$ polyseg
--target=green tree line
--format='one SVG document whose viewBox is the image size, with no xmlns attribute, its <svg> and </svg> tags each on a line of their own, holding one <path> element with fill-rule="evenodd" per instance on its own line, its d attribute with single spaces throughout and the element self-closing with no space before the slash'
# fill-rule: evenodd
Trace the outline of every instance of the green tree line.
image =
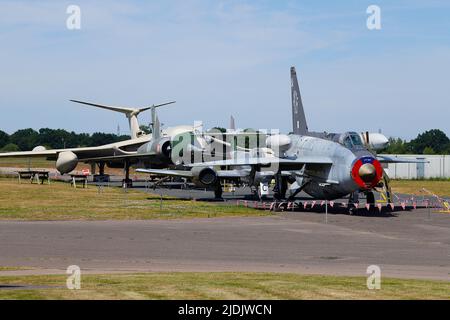
<svg viewBox="0 0 450 320">
<path fill-rule="evenodd" d="M 43 146 L 49 149 L 84 147 L 97 146 L 130 139 L 130 136 L 126 135 L 118 136 L 115 134 L 97 132 L 92 134 L 71 132 L 61 129 L 55 129 L 43 128 L 38 131 L 29 128 L 16 131 L 16 132 L 10 135 L 0 130 L 0 152 L 27 151 L 31 150 L 37 146 Z M 414 139 L 408 142 L 399 138 L 390 138 L 389 146 L 381 153 L 398 154 L 450 154 L 450 140 L 444 132 L 438 129 L 433 129 L 420 134 Z"/>
<path fill-rule="evenodd" d="M 433 129 L 420 134 L 415 138 L 408 142 L 399 138 L 389 138 L 389 146 L 381 153 L 394 154 L 450 154 L 450 140 L 444 132 L 438 129 Z"/>
<path fill-rule="evenodd" d="M 115 134 L 97 132 L 92 134 L 71 132 L 61 129 L 55 129 L 43 128 L 36 131 L 33 129 L 29 128 L 19 130 L 10 135 L 5 132 L 0 130 L 0 152 L 29 151 L 38 146 L 43 146 L 49 149 L 85 147 L 97 146 L 130 139 L 130 136 L 124 135 L 119 136 Z"/>
</svg>

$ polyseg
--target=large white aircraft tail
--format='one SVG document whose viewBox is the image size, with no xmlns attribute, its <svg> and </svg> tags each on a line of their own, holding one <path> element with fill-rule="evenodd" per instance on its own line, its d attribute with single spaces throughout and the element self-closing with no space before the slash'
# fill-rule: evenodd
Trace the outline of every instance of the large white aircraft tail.
<svg viewBox="0 0 450 320">
<path fill-rule="evenodd" d="M 157 120 L 156 112 L 155 109 L 159 107 L 175 103 L 175 101 L 170 102 L 162 104 L 139 108 L 134 108 L 104 105 L 87 102 L 76 100 L 69 100 L 73 102 L 100 108 L 125 114 L 129 121 L 129 125 L 130 129 L 131 137 L 133 139 L 140 137 L 143 133 L 140 127 L 137 116 L 142 112 L 149 110 L 152 110 L 152 126 L 156 125 L 155 124 L 155 119 Z"/>
</svg>

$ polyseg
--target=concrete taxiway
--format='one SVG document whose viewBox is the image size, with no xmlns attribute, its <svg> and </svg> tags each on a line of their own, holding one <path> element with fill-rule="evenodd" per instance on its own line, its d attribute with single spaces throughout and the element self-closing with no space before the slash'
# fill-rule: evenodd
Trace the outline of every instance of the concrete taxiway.
<svg viewBox="0 0 450 320">
<path fill-rule="evenodd" d="M 366 276 L 367 267 L 373 264 L 381 266 L 382 276 L 450 280 L 450 215 L 433 213 L 430 220 L 427 209 L 419 209 L 392 215 L 366 216 L 352 216 L 330 213 L 326 224 L 324 214 L 309 212 L 292 212 L 263 217 L 177 220 L 68 222 L 32 222 L 0 221 L 0 266 L 33 267 L 31 270 L 8 271 L 0 274 L 64 273 L 68 265 L 78 265 L 84 273 L 170 271 L 257 271 Z"/>
</svg>

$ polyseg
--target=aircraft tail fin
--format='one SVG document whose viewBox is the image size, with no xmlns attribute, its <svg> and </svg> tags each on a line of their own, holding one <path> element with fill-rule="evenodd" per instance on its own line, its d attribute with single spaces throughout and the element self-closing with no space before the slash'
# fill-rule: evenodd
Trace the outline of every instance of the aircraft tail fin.
<svg viewBox="0 0 450 320">
<path fill-rule="evenodd" d="M 107 105 L 98 104 L 76 100 L 71 100 L 69 101 L 82 104 L 96 107 L 124 114 L 128 119 L 130 128 L 131 136 L 133 139 L 137 138 L 143 134 L 140 128 L 137 116 L 142 112 L 146 111 L 151 109 L 153 113 L 155 109 L 159 107 L 175 103 L 175 101 L 170 102 L 141 108 L 135 108 L 123 107 Z M 152 114 L 152 122 L 154 118 Z"/>
<path fill-rule="evenodd" d="M 306 135 L 308 132 L 308 128 L 305 114 L 301 97 L 297 76 L 296 72 L 295 67 L 291 67 L 291 87 L 292 109 L 293 131 L 294 134 L 302 135 Z"/>
<path fill-rule="evenodd" d="M 152 108 L 151 110 L 152 114 L 152 125 L 151 123 L 152 131 L 152 137 L 153 141 L 154 141 L 158 140 L 161 136 L 161 125 L 158 117 L 156 113 L 156 108 Z"/>
</svg>

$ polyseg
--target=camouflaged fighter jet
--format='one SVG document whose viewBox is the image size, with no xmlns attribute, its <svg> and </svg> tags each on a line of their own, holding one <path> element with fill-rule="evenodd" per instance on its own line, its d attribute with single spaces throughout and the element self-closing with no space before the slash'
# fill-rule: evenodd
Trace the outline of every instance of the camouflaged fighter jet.
<svg viewBox="0 0 450 320">
<path fill-rule="evenodd" d="M 291 198 L 302 191 L 317 199 L 324 199 L 333 200 L 350 195 L 349 203 L 357 202 L 360 191 L 365 193 L 369 204 L 375 203 L 373 191 L 376 187 L 381 185 L 381 179 L 388 185 L 388 179 L 380 163 L 407 162 L 424 162 L 376 155 L 373 149 L 383 147 L 387 140 L 375 134 L 365 133 L 365 143 L 359 133 L 349 132 L 339 134 L 318 133 L 309 131 L 302 102 L 298 83 L 294 66 L 291 71 L 292 109 L 293 132 L 287 135 L 283 134 L 272 135 L 267 138 L 265 146 L 273 152 L 239 152 L 231 153 L 229 158 L 224 160 L 188 163 L 183 164 L 192 170 L 162 170 L 158 173 L 165 175 L 178 175 L 191 178 L 203 186 L 215 186 L 216 196 L 221 195 L 220 188 L 220 179 L 233 176 L 241 178 L 274 176 L 276 181 L 274 198 L 279 199 L 285 198 L 288 182 L 291 183 Z M 370 142 L 371 135 L 376 142 Z M 143 172 L 150 172 L 145 170 L 139 170 Z"/>
</svg>

